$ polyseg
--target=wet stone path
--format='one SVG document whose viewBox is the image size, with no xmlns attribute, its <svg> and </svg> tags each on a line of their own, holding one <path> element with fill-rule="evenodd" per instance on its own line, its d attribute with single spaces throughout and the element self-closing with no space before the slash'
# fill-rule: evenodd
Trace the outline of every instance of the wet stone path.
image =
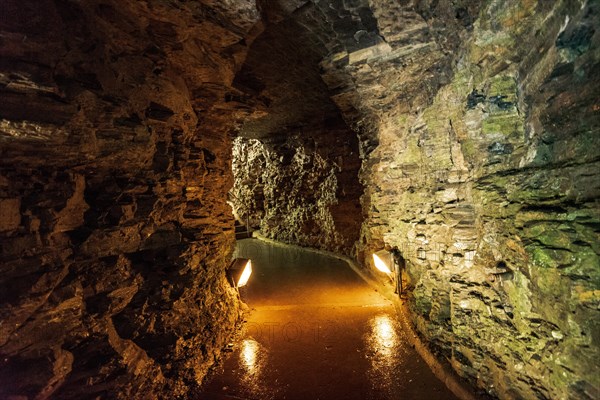
<svg viewBox="0 0 600 400">
<path fill-rule="evenodd" d="M 343 261 L 308 251 L 269 244 L 255 239 L 238 241 L 237 256 L 253 259 L 253 274 L 247 286 L 242 289 L 242 299 L 252 308 L 243 331 L 232 353 L 228 354 L 223 363 L 208 380 L 199 398 L 208 400 L 225 399 L 295 400 L 424 399 L 457 399 L 433 374 L 407 340 L 407 336 L 396 319 L 393 305 L 370 287 Z"/>
</svg>

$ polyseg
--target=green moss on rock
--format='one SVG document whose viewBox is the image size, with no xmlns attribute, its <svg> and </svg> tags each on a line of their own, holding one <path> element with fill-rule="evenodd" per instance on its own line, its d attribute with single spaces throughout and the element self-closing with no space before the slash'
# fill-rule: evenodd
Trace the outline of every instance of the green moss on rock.
<svg viewBox="0 0 600 400">
<path fill-rule="evenodd" d="M 482 122 L 482 134 L 487 135 L 498 135 L 500 134 L 507 137 L 523 137 L 524 129 L 523 121 L 519 115 L 514 113 L 508 113 L 502 114 L 491 115 Z"/>
</svg>

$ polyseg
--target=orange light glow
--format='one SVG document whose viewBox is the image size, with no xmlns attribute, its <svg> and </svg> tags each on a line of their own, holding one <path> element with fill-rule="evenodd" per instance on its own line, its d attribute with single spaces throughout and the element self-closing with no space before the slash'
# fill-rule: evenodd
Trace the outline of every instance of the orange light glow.
<svg viewBox="0 0 600 400">
<path fill-rule="evenodd" d="M 241 355 L 242 362 L 244 366 L 248 371 L 250 373 L 254 372 L 256 366 L 258 355 L 259 350 L 259 346 L 257 342 L 251 339 L 246 339 L 242 342 Z"/>
<path fill-rule="evenodd" d="M 377 254 L 373 254 L 373 258 L 375 266 L 379 271 L 389 274 L 393 273 L 391 269 Z"/>
<path fill-rule="evenodd" d="M 379 315 L 371 321 L 372 327 L 372 345 L 376 346 L 376 350 L 387 349 L 391 348 L 397 345 L 398 340 L 397 335 L 393 326 L 393 322 L 388 315 Z"/>
<path fill-rule="evenodd" d="M 251 260 L 246 258 L 235 258 L 232 263 L 228 270 L 229 279 L 232 285 L 237 288 L 241 287 L 247 284 L 250 277 L 252 273 L 252 269 Z"/>
<path fill-rule="evenodd" d="M 240 277 L 237 283 L 237 286 L 240 287 L 246 285 L 252 273 L 252 269 L 251 260 L 248 260 Z"/>
</svg>

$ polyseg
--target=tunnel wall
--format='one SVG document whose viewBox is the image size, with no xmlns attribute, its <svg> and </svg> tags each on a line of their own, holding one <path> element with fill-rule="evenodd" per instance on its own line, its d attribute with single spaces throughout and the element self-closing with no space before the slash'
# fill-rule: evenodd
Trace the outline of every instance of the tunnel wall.
<svg viewBox="0 0 600 400">
<path fill-rule="evenodd" d="M 230 126 L 243 115 L 241 104 L 233 100 L 230 86 L 259 16 L 253 1 L 239 1 L 224 8 L 217 2 L 192 3 L 92 1 L 7 1 L 3 1 L 0 29 L 0 398 L 76 399 L 93 398 L 186 398 L 218 357 L 239 318 L 238 296 L 224 278 L 234 242 L 233 217 L 225 199 L 232 183 Z"/>
<path fill-rule="evenodd" d="M 266 28 L 253 43 L 244 63 L 233 84 L 254 101 L 253 112 L 240 127 L 233 151 L 233 163 L 235 179 L 231 200 L 243 224 L 248 216 L 251 224 L 267 237 L 288 243 L 351 254 L 359 235 L 362 216 L 359 199 L 363 189 L 357 177 L 360 163 L 356 133 L 346 124 L 332 100 L 319 72 L 319 63 L 328 50 L 323 30 L 309 25 L 315 21 L 302 10 L 312 10 L 311 2 L 279 0 L 266 3 L 263 12 Z"/>
<path fill-rule="evenodd" d="M 270 138 L 256 139 L 237 138 L 233 150 L 234 185 L 231 199 L 242 223 L 248 218 L 251 226 L 257 227 L 264 236 L 278 241 L 343 253 L 350 255 L 359 236 L 362 214 L 359 199 L 363 189 L 358 180 L 358 172 L 360 165 L 356 136 L 341 119 L 335 119 L 326 124 L 308 127 L 296 132 L 279 133 Z"/>
<path fill-rule="evenodd" d="M 600 210 L 600 162 L 598 97 L 600 61 L 597 3 L 581 1 L 408 2 L 404 3 L 373 0 L 320 8 L 330 21 L 356 14 L 370 20 L 368 9 L 378 25 L 369 31 L 376 40 L 343 49 L 322 61 L 323 75 L 345 117 L 359 129 L 363 163 L 360 176 L 366 190 L 361 202 L 366 216 L 361 235 L 359 256 L 368 266 L 371 251 L 385 247 L 397 250 L 406 261 L 412 322 L 441 358 L 448 359 L 459 373 L 490 394 L 505 399 L 591 399 L 599 397 L 600 319 Z"/>
</svg>

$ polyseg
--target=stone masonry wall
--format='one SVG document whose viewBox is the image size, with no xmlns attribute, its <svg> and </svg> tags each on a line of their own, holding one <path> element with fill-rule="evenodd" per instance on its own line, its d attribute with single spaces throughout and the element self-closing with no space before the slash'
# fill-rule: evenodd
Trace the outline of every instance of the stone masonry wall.
<svg viewBox="0 0 600 400">
<path fill-rule="evenodd" d="M 228 2 L 226 9 L 218 2 L 175 3 L 159 1 L 19 1 L 3 0 L 0 21 L 0 399 L 187 398 L 219 355 L 239 318 L 238 296 L 224 279 L 234 240 L 233 219 L 225 198 L 232 183 L 230 128 L 243 114 L 241 104 L 232 100 L 230 84 L 253 36 L 249 34 L 260 18 L 254 1 Z"/>
</svg>

